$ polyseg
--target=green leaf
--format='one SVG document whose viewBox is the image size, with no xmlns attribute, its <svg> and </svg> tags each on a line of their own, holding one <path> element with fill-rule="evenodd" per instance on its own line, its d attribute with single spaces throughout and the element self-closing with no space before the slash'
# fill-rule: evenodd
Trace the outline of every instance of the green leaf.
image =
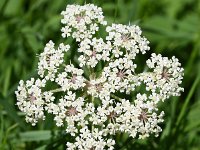
<svg viewBox="0 0 200 150">
<path fill-rule="evenodd" d="M 198 33 L 196 32 L 200 30 L 200 25 L 199 16 L 197 14 L 193 13 L 191 14 L 189 14 L 184 17 L 179 23 L 178 25 L 179 29 L 183 31 L 184 32 L 189 32 L 191 34 Z"/>
<path fill-rule="evenodd" d="M 7 100 L 0 92 L 0 103 L 3 107 L 4 109 L 7 113 L 10 118 L 11 119 L 20 125 L 20 128 L 21 126 L 24 130 L 25 128 L 24 124 L 22 124 L 21 118 L 17 115 L 17 111 L 14 109 L 13 105 L 12 105 L 8 102 L 8 98 Z"/>
<path fill-rule="evenodd" d="M 15 16 L 21 13 L 23 9 L 22 10 L 23 6 L 22 8 L 23 4 L 23 0 L 8 0 L 8 2 L 5 9 L 4 14 L 4 15 L 9 16 Z"/>
<path fill-rule="evenodd" d="M 62 17 L 59 15 L 54 15 L 56 16 L 51 16 L 51 18 L 45 23 L 44 28 L 45 32 L 47 32 L 48 34 L 50 28 L 51 29 L 54 31 L 58 31 L 60 27 L 60 21 Z"/>
<path fill-rule="evenodd" d="M 30 131 L 22 133 L 20 133 L 20 138 L 21 140 L 26 142 L 33 141 L 38 141 L 49 140 L 51 137 L 51 131 L 47 130 L 42 130 L 44 131 Z"/>
<path fill-rule="evenodd" d="M 11 66 L 9 66 L 5 71 L 4 85 L 3 90 L 3 95 L 7 95 L 8 88 L 10 84 L 11 68 Z"/>
<path fill-rule="evenodd" d="M 35 149 L 36 150 L 45 150 L 47 145 L 42 145 L 44 146 L 41 146 Z"/>
<path fill-rule="evenodd" d="M 3 117 L 2 111 L 0 112 L 0 146 L 3 140 L 3 134 L 4 134 L 4 118 Z M 1 108 L 0 108 L 1 109 Z M 1 147 L 1 146 L 0 147 Z"/>
<path fill-rule="evenodd" d="M 7 24 L 1 24 L 0 27 L 0 34 L 1 32 L 0 37 L 0 44 L 1 42 L 0 47 L 0 60 L 2 60 L 4 56 L 4 54 L 5 54 L 10 42 L 10 38 L 6 31 L 7 30 L 6 25 Z"/>
<path fill-rule="evenodd" d="M 60 12 L 61 7 L 64 11 L 66 3 L 66 2 L 62 0 L 55 0 L 57 1 L 52 1 L 50 5 L 49 4 L 49 9 L 47 10 L 51 13 L 55 13 L 54 14 L 58 12 L 59 10 Z"/>
<path fill-rule="evenodd" d="M 0 11 L 5 4 L 6 0 L 1 0 L 0 3 Z"/>
<path fill-rule="evenodd" d="M 165 39 L 170 38 L 172 38 L 178 40 L 178 38 L 189 40 L 192 40 L 193 38 L 191 34 L 192 33 L 185 32 L 184 30 L 180 30 L 178 27 L 179 23 L 181 23 L 176 20 L 172 19 L 162 16 L 154 16 L 144 22 L 142 26 L 147 30 L 152 33 L 159 34 L 159 35 L 163 35 Z M 159 38 L 158 41 L 159 43 Z"/>
<path fill-rule="evenodd" d="M 199 83 L 200 79 L 200 75 L 199 77 L 198 75 L 194 82 L 191 89 L 188 94 L 182 108 L 180 114 L 179 112 L 178 118 L 176 124 L 176 126 L 178 126 L 186 112 L 187 107 L 189 103 L 196 88 Z"/>
<path fill-rule="evenodd" d="M 112 4 L 114 3 L 106 3 L 102 5 L 102 9 L 106 11 L 111 11 L 115 9 L 115 5 Z"/>
<path fill-rule="evenodd" d="M 37 9 L 46 3 L 48 0 L 37 0 L 39 1 L 34 1 L 34 2 L 31 6 L 29 12 L 33 11 Z"/>
<path fill-rule="evenodd" d="M 198 103 L 192 107 L 191 108 L 189 113 L 187 117 L 188 123 L 186 127 L 185 126 L 185 131 L 187 132 L 191 130 L 196 129 L 198 127 L 200 127 L 200 121 L 199 117 L 200 111 L 200 103 Z"/>
<path fill-rule="evenodd" d="M 166 126 L 163 130 L 161 137 L 161 140 L 163 140 L 168 136 L 169 136 L 171 129 L 171 120 L 169 120 L 166 124 Z"/>
<path fill-rule="evenodd" d="M 31 49 L 37 53 L 41 48 L 42 50 L 42 45 L 41 40 L 40 42 L 37 38 L 37 34 L 36 34 L 37 32 L 33 30 L 30 26 L 28 26 L 26 27 L 21 30 L 24 35 L 25 38 L 27 42 Z"/>
</svg>

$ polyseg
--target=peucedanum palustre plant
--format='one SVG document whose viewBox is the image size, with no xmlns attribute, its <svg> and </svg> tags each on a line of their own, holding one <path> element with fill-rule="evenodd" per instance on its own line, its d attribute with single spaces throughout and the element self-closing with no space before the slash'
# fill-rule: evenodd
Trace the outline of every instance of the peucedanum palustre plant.
<svg viewBox="0 0 200 150">
<path fill-rule="evenodd" d="M 73 142 L 66 142 L 67 149 L 97 150 L 106 149 L 114 149 L 115 140 L 112 138 L 117 132 L 126 133 L 133 138 L 145 138 L 153 134 L 156 136 L 163 130 L 159 127 L 159 123 L 163 122 L 163 118 L 164 112 L 158 110 L 158 103 L 162 102 L 172 96 L 179 96 L 183 88 L 180 87 L 183 77 L 183 68 L 181 68 L 177 58 L 173 57 L 171 59 L 152 53 L 151 58 L 146 61 L 146 64 L 149 69 L 145 72 L 137 72 L 136 69 L 135 59 L 138 53 L 144 54 L 150 49 L 148 40 L 142 36 L 142 31 L 137 25 L 129 25 L 115 24 L 107 25 L 103 15 L 102 9 L 92 4 L 87 4 L 83 6 L 75 5 L 68 5 L 65 11 L 62 12 L 63 18 L 61 22 L 64 26 L 61 30 L 63 39 L 73 38 L 79 48 L 70 48 L 70 46 L 63 43 L 59 44 L 58 48 L 55 48 L 53 42 L 49 41 L 46 45 L 43 52 L 39 55 L 38 70 L 39 79 L 32 78 L 27 81 L 20 81 L 16 92 L 17 101 L 17 105 L 21 111 L 25 113 L 27 122 L 29 122 L 34 126 L 40 120 L 44 120 L 47 113 L 53 114 L 56 126 L 60 127 L 62 126 L 66 128 L 66 133 L 71 135 Z M 105 27 L 106 37 L 102 38 L 97 37 L 100 26 Z M 74 57 L 66 59 L 65 55 L 71 51 L 76 51 L 77 62 Z M 145 84 L 145 92 L 139 92 L 135 89 Z M 52 84 L 53 89 L 46 88 L 47 84 Z M 60 93 L 59 97 L 54 95 Z M 98 70 L 99 66 L 101 66 L 101 70 Z"/>
</svg>

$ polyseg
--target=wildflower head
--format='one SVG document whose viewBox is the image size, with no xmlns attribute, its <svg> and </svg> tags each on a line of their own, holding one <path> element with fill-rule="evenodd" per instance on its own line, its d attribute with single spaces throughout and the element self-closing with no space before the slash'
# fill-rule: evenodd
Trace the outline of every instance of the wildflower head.
<svg viewBox="0 0 200 150">
<path fill-rule="evenodd" d="M 62 12 L 63 18 L 60 22 L 64 25 L 61 30 L 63 38 L 73 37 L 77 43 L 77 48 L 70 48 L 70 45 L 61 43 L 56 49 L 53 41 L 49 41 L 46 45 L 43 52 L 39 55 L 38 70 L 38 79 L 32 78 L 25 82 L 21 80 L 16 92 L 17 104 L 20 110 L 26 114 L 26 121 L 34 125 L 41 119 L 45 120 L 45 114 L 49 113 L 53 115 L 56 126 L 59 127 L 66 125 L 66 133 L 70 134 L 74 141 L 73 143 L 67 142 L 67 149 L 89 149 L 89 150 L 110 148 L 110 150 L 114 149 L 115 141 L 111 138 L 118 132 L 126 132 L 133 138 L 145 138 L 154 133 L 156 137 L 162 130 L 159 125 L 163 120 L 164 112 L 159 113 L 158 103 L 167 99 L 171 96 L 179 96 L 183 89 L 180 85 L 183 78 L 183 69 L 177 58 L 173 57 L 171 59 L 153 53 L 146 63 L 149 69 L 144 72 L 137 72 L 136 69 L 135 59 L 139 53 L 144 54 L 150 49 L 148 40 L 142 36 L 142 31 L 137 25 L 110 24 L 108 27 L 103 15 L 102 9 L 92 4 L 87 4 L 83 6 L 75 5 L 68 5 L 65 11 Z M 96 37 L 96 32 L 98 32 L 100 26 L 106 26 L 106 33 L 106 38 Z M 75 51 L 75 56 L 66 60 L 66 56 L 69 51 Z M 136 91 L 135 88 L 140 86 L 144 84 L 147 92 L 141 91 Z M 47 83 L 52 85 L 57 88 L 47 89 Z M 56 92 L 60 93 L 55 97 Z"/>
</svg>

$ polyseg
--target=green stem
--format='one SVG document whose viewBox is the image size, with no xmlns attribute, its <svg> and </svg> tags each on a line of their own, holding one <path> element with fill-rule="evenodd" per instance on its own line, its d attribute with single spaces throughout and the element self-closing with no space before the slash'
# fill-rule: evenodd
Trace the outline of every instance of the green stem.
<svg viewBox="0 0 200 150">
<path fill-rule="evenodd" d="M 110 96 L 116 100 L 121 102 L 122 99 L 119 97 L 114 95 L 114 94 L 110 94 L 112 95 Z"/>
<path fill-rule="evenodd" d="M 93 105 L 94 103 L 94 97 L 92 95 L 92 100 L 91 98 Z M 92 134 L 94 130 L 94 126 L 92 122 Z"/>
<path fill-rule="evenodd" d="M 103 70 L 103 69 L 109 65 L 110 64 L 108 63 L 112 61 L 109 61 L 107 62 L 106 63 L 102 69 L 102 70 L 99 71 L 98 74 L 102 74 Z M 110 58 L 110 60 L 112 60 L 114 58 L 114 54 L 112 54 Z"/>
<path fill-rule="evenodd" d="M 15 124 L 8 128 L 4 136 L 3 145 L 5 145 L 8 138 L 7 138 L 9 134 L 9 132 L 18 126 L 18 123 Z"/>
<path fill-rule="evenodd" d="M 49 92 L 55 93 L 58 92 L 62 92 L 63 91 L 62 88 L 57 88 L 59 89 L 50 90 Z"/>
<path fill-rule="evenodd" d="M 118 11 L 118 2 L 120 1 L 116 0 L 115 1 L 115 6 L 114 19 L 114 24 L 116 21 L 116 19 Z"/>
</svg>

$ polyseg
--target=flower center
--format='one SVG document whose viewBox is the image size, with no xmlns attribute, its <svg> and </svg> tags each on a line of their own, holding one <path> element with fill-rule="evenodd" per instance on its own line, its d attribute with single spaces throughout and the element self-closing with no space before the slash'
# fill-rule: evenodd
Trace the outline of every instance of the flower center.
<svg viewBox="0 0 200 150">
<path fill-rule="evenodd" d="M 164 67 L 163 66 L 163 70 L 161 74 L 161 78 L 166 80 L 170 80 L 169 79 L 171 75 L 172 74 L 168 73 L 168 69 Z"/>
<path fill-rule="evenodd" d="M 120 70 L 117 74 L 117 77 L 121 78 L 119 79 L 122 80 L 125 78 L 125 74 L 126 75 L 124 70 Z"/>
<path fill-rule="evenodd" d="M 28 98 L 32 104 L 36 99 L 36 97 L 32 95 L 34 94 L 32 92 L 28 97 Z"/>
<path fill-rule="evenodd" d="M 92 55 L 90 56 L 95 57 L 96 57 L 96 51 L 92 51 Z"/>
<path fill-rule="evenodd" d="M 144 111 L 143 109 L 141 113 L 138 117 L 138 119 L 144 123 L 145 124 L 146 123 L 148 119 L 148 115 L 147 110 L 144 109 Z"/>
<path fill-rule="evenodd" d="M 75 84 L 77 77 L 77 75 L 75 74 L 73 74 L 70 80 L 70 83 L 71 81 L 74 85 Z"/>
<path fill-rule="evenodd" d="M 129 38 L 128 34 L 125 34 L 121 35 L 121 38 L 123 42 L 127 42 L 129 39 Z"/>
<path fill-rule="evenodd" d="M 99 92 L 102 91 L 103 86 L 101 85 L 103 84 L 96 84 L 95 86 L 97 91 Z"/>
<path fill-rule="evenodd" d="M 82 18 L 83 20 L 83 17 L 79 15 L 76 16 L 76 20 L 79 24 Z"/>
<path fill-rule="evenodd" d="M 95 150 L 95 147 L 94 146 L 89 149 L 91 150 Z"/>
<path fill-rule="evenodd" d="M 69 116 L 74 116 L 78 114 L 78 112 L 75 107 L 71 107 L 73 106 L 69 107 L 67 111 L 66 110 L 66 115 Z"/>
<path fill-rule="evenodd" d="M 114 120 L 117 116 L 116 112 L 112 111 L 112 113 L 111 111 L 109 115 L 107 115 L 108 119 Z"/>
<path fill-rule="evenodd" d="M 49 65 L 50 63 L 50 57 L 54 55 L 52 54 L 47 54 L 46 56 L 46 60 Z"/>
</svg>

